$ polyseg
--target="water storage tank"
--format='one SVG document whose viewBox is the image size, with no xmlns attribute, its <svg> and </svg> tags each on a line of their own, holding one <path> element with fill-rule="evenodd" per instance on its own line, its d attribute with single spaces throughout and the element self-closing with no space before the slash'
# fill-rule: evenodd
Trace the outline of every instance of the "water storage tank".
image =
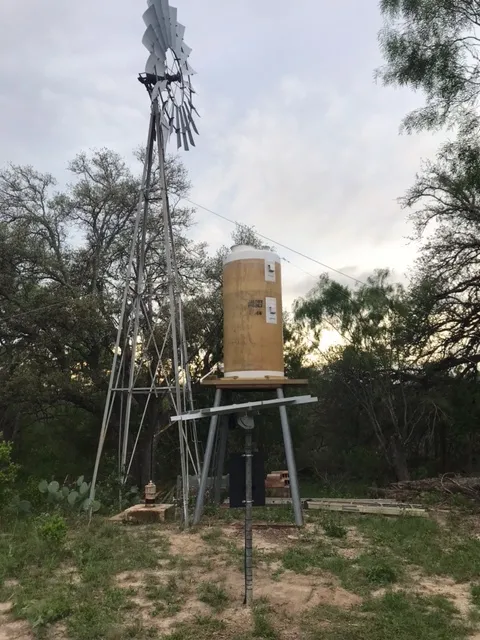
<svg viewBox="0 0 480 640">
<path fill-rule="evenodd" d="M 259 250 L 247 245 L 238 245 L 233 248 L 224 261 L 223 288 L 224 312 L 224 377 L 252 378 L 284 377 L 281 276 L 281 266 L 279 256 L 271 251 Z"/>
</svg>

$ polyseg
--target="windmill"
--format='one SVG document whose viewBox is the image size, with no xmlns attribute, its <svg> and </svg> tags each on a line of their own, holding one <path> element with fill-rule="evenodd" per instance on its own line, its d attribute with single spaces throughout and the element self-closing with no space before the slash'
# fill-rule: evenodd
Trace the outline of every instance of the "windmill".
<svg viewBox="0 0 480 640">
<path fill-rule="evenodd" d="M 149 53 L 144 73 L 139 74 L 139 80 L 146 88 L 150 101 L 150 118 L 140 194 L 135 220 L 107 395 L 90 492 L 90 505 L 94 501 L 97 478 L 106 436 L 114 414 L 119 425 L 118 469 L 122 487 L 127 482 L 151 401 L 168 397 L 177 415 L 193 409 L 193 403 L 180 282 L 175 253 L 174 237 L 168 197 L 166 169 L 166 147 L 171 137 L 175 134 L 177 147 L 187 150 L 195 144 L 194 136 L 199 134 L 194 118 L 198 115 L 193 102 L 194 94 L 191 79 L 194 72 L 189 63 L 191 49 L 184 42 L 185 27 L 177 21 L 177 9 L 169 5 L 168 0 L 147 0 L 148 7 L 143 16 L 146 30 L 142 41 Z M 159 184 L 163 225 L 163 245 L 167 285 L 163 301 L 168 311 L 163 319 L 163 339 L 159 341 L 152 310 L 158 310 L 158 300 L 153 300 L 146 279 L 146 251 L 149 223 L 152 215 L 150 198 L 156 150 L 158 162 Z M 201 470 L 196 425 L 180 421 L 178 428 L 182 483 L 183 522 L 188 525 L 189 468 L 198 476 Z M 139 420 L 133 420 L 132 408 L 138 405 L 138 398 L 143 402 Z M 171 357 L 166 356 L 167 345 L 171 345 Z"/>
</svg>

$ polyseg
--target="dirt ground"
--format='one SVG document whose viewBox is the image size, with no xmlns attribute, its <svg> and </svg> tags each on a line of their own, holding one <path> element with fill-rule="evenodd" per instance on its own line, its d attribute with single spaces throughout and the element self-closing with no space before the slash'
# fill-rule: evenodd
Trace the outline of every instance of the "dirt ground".
<svg viewBox="0 0 480 640">
<path fill-rule="evenodd" d="M 175 630 L 179 625 L 192 623 L 200 616 L 215 616 L 226 624 L 226 632 L 217 637 L 226 638 L 252 630 L 252 613 L 244 607 L 243 544 L 243 531 L 240 525 L 221 525 L 186 533 L 171 525 L 156 529 L 152 527 L 152 544 L 155 545 L 155 535 L 167 536 L 170 544 L 169 557 L 160 560 L 157 570 L 121 573 L 116 576 L 116 586 L 129 592 L 133 618 L 150 629 L 155 629 L 158 639 Z M 275 613 L 275 627 L 278 637 L 293 640 L 302 638 L 299 622 L 305 612 L 319 605 L 328 605 L 347 611 L 362 603 L 362 596 L 345 588 L 337 576 L 322 569 L 299 573 L 282 567 L 281 557 L 285 552 L 324 535 L 315 525 L 308 525 L 301 532 L 293 526 L 257 526 L 254 531 L 255 562 L 254 571 L 254 600 L 266 603 Z M 411 577 L 413 591 L 422 595 L 447 597 L 462 616 L 468 617 L 471 607 L 469 585 L 456 583 L 452 578 L 426 576 L 412 569 Z M 0 640 L 34 640 L 34 635 L 26 622 L 14 620 L 10 614 L 11 602 L 0 604 Z M 353 561 L 365 550 L 366 542 L 355 527 L 350 527 L 338 550 L 338 556 Z M 220 611 L 200 598 L 202 585 L 216 585 L 227 596 Z M 162 586 L 171 589 L 172 600 L 155 613 L 155 600 L 150 590 Z M 57 624 L 46 637 L 54 640 L 67 640 L 65 627 Z M 381 598 L 386 592 L 387 588 L 379 588 L 370 594 L 375 598 Z M 480 640 L 480 634 L 472 635 L 470 640 Z M 396 590 L 395 584 L 387 587 Z"/>
</svg>

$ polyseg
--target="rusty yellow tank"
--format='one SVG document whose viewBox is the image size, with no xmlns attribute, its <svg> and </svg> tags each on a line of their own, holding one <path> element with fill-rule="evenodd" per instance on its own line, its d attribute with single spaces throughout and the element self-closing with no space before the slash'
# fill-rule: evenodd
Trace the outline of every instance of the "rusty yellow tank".
<svg viewBox="0 0 480 640">
<path fill-rule="evenodd" d="M 284 378 L 283 330 L 282 321 L 281 265 L 279 256 L 273 252 L 265 250 L 259 250 L 247 245 L 236 245 L 224 260 L 223 287 L 224 321 L 224 377 L 249 378 Z"/>
</svg>

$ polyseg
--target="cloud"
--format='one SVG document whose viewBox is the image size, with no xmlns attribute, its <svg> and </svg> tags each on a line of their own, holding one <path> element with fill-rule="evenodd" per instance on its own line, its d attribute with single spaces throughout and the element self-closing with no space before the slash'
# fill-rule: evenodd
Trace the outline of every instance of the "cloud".
<svg viewBox="0 0 480 640">
<path fill-rule="evenodd" d="M 349 0 L 333 3 L 244 0 L 236 3 L 210 0 L 201 3 L 179 0 L 179 19 L 187 26 L 186 39 L 193 48 L 192 64 L 200 74 L 195 77 L 201 132 L 196 149 L 183 157 L 194 186 L 192 199 L 228 217 L 250 225 L 279 242 L 334 267 L 354 264 L 359 273 L 370 273 L 377 267 L 391 266 L 400 280 L 415 257 L 415 248 L 404 239 L 410 232 L 396 199 L 410 186 L 422 156 L 432 156 L 438 144 L 438 136 L 397 136 L 401 117 L 420 102 L 408 89 L 396 92 L 374 85 L 372 72 L 381 62 L 376 36 L 382 22 L 376 4 Z M 0 165 L 8 161 L 35 165 L 65 180 L 67 163 L 79 150 L 109 146 L 133 161 L 132 150 L 145 142 L 148 119 L 148 100 L 136 77 L 147 57 L 140 41 L 144 27 L 140 16 L 147 3 L 124 0 L 84 0 L 80 2 L 3 1 L 0 5 L 0 115 L 3 126 Z M 280 246 L 279 253 L 290 262 L 283 265 L 286 304 L 305 292 L 325 268 Z M 207 241 L 213 250 L 229 241 L 232 225 L 199 209 L 192 237 Z"/>
<path fill-rule="evenodd" d="M 407 269 L 414 259 L 416 248 L 407 240 L 410 230 L 397 199 L 413 181 L 421 156 L 432 156 L 439 141 L 434 136 L 398 137 L 398 124 L 403 113 L 396 105 L 394 93 L 372 85 L 357 84 L 344 90 L 297 76 L 280 77 L 275 90 L 259 98 L 254 107 L 248 108 L 226 134 L 209 136 L 206 143 L 215 149 L 215 161 L 198 172 L 194 185 L 193 199 L 231 218 L 253 226 L 260 232 L 279 242 L 341 270 L 341 264 L 357 264 L 360 273 L 372 273 L 375 268 L 392 267 L 397 280 L 404 280 Z M 225 241 L 230 230 L 227 224 L 200 212 L 197 233 L 221 242 Z M 285 275 L 292 296 L 305 293 L 306 281 L 291 267 Z M 313 271 L 315 275 L 327 270 L 282 248 L 278 252 L 305 270 Z"/>
</svg>

